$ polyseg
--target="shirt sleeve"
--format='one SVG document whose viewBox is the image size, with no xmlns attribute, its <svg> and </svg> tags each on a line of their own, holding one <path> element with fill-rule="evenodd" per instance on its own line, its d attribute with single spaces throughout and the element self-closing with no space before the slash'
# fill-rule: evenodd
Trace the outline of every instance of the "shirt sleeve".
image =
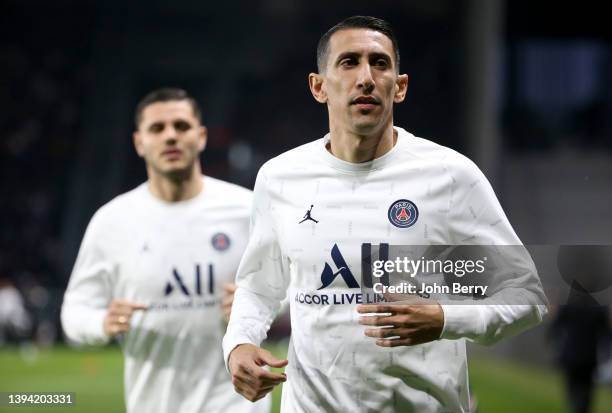
<svg viewBox="0 0 612 413">
<path fill-rule="evenodd" d="M 64 298 L 61 311 L 61 320 L 64 331 L 68 338 L 78 343 L 83 344 L 97 345 L 106 344 L 110 339 L 103 331 L 103 321 L 109 304 L 112 298 L 112 289 L 111 278 L 114 266 L 103 249 L 102 222 L 101 224 L 99 211 L 92 219 L 83 238 Z"/>
<path fill-rule="evenodd" d="M 450 237 L 455 245 L 478 245 L 487 248 L 494 246 L 513 246 L 505 248 L 501 247 L 496 263 L 490 262 L 487 266 L 492 268 L 486 282 L 489 286 L 489 292 L 486 299 L 472 301 L 468 304 L 441 304 L 444 314 L 444 326 L 440 337 L 444 339 L 455 339 L 462 338 L 488 345 L 518 333 L 539 323 L 547 312 L 547 300 L 542 288 L 535 265 L 510 224 L 489 182 L 479 169 L 470 160 L 467 164 L 460 168 L 454 177 L 455 187 L 449 220 Z"/>
<path fill-rule="evenodd" d="M 274 203 L 270 194 L 269 183 L 263 168 L 258 174 L 254 190 L 254 198 L 251 219 L 251 231 L 248 244 L 239 266 L 236 278 L 237 289 L 235 295 L 229 323 L 223 341 L 223 349 L 226 365 L 231 352 L 237 345 L 248 343 L 259 346 L 266 337 L 271 324 L 279 309 L 281 301 L 285 298 L 289 280 L 289 275 L 280 248 L 273 218 L 274 214 Z"/>
</svg>

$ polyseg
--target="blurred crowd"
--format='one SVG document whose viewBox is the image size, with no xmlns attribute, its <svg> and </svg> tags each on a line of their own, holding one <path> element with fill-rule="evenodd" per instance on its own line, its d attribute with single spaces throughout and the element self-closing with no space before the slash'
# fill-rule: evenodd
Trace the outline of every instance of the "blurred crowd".
<svg viewBox="0 0 612 413">
<path fill-rule="evenodd" d="M 46 39 L 38 37 L 29 39 L 24 38 L 4 37 L 0 42 L 0 66 L 3 72 L 0 90 L 0 105 L 3 109 L 0 119 L 0 129 L 3 135 L 0 145 L 0 229 L 0 284 L 4 295 L 14 286 L 24 294 L 24 305 L 30 315 L 26 319 L 22 316 L 16 331 L 18 337 L 28 330 L 39 342 L 55 342 L 57 335 L 56 311 L 63 287 L 63 281 L 57 259 L 62 221 L 62 207 L 66 189 L 70 184 L 70 174 L 79 138 L 78 131 L 80 118 L 79 103 L 82 81 L 81 72 L 72 69 L 82 65 L 83 58 L 78 49 L 64 47 L 67 39 L 55 36 Z M 14 292 L 1 304 L 17 303 Z"/>
</svg>

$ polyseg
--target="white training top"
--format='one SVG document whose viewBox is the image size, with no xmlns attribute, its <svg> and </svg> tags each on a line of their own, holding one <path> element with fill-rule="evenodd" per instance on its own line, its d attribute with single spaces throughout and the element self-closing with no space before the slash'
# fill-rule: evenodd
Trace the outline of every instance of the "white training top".
<svg viewBox="0 0 612 413">
<path fill-rule="evenodd" d="M 129 330 L 121 340 L 125 359 L 125 388 L 126 404 L 128 412 L 269 412 L 269 400 L 254 404 L 245 400 L 235 392 L 222 358 L 221 341 L 225 329 L 220 303 L 224 293 L 222 284 L 234 280 L 239 261 L 248 240 L 248 218 L 253 194 L 247 189 L 206 176 L 202 192 L 192 199 L 174 203 L 167 203 L 153 196 L 146 183 L 112 200 L 97 211 L 87 228 L 64 299 L 61 317 L 64 329 L 69 339 L 86 344 L 102 344 L 110 341 L 103 331 L 103 319 L 111 299 L 125 299 L 149 305 L 148 310 L 135 312 Z"/>
<path fill-rule="evenodd" d="M 359 290 L 362 243 L 403 245 L 472 244 L 520 245 L 486 178 L 469 159 L 450 149 L 414 136 L 400 128 L 394 128 L 398 133 L 397 143 L 388 153 L 370 162 L 355 164 L 340 160 L 326 150 L 328 136 L 289 151 L 267 162 L 259 172 L 254 192 L 251 236 L 237 274 L 238 287 L 230 322 L 223 343 L 225 361 L 237 344 L 248 343 L 259 345 L 264 338 L 280 301 L 289 293 L 292 333 L 282 401 L 282 412 L 467 412 L 469 399 L 465 338 L 488 344 L 539 322 L 546 311 L 544 307 L 529 304 L 545 300 L 535 270 L 523 275 L 523 296 L 515 301 L 526 305 L 443 305 L 445 321 L 441 340 L 409 347 L 384 348 L 375 345 L 375 339 L 364 336 L 365 326 L 359 325 L 355 304 L 371 302 L 373 297 Z M 419 210 L 418 218 L 408 227 L 395 226 L 389 216 L 390 206 L 403 199 L 410 200 Z"/>
</svg>

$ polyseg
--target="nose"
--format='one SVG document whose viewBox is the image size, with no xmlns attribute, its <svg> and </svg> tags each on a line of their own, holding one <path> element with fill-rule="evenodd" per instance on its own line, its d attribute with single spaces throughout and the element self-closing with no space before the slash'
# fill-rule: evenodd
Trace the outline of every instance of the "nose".
<svg viewBox="0 0 612 413">
<path fill-rule="evenodd" d="M 164 130 L 163 140 L 167 143 L 165 144 L 171 145 L 175 144 L 177 140 L 177 132 L 174 126 L 172 125 L 168 125 Z"/>
<path fill-rule="evenodd" d="M 357 82 L 357 88 L 362 89 L 362 93 L 367 94 L 371 93 L 374 88 L 374 80 L 372 74 L 372 69 L 370 65 L 366 63 L 361 66 L 359 70 Z"/>
</svg>

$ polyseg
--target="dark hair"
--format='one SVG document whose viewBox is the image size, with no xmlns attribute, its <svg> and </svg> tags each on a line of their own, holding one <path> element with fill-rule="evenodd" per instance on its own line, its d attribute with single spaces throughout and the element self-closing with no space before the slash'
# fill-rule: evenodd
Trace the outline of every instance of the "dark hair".
<svg viewBox="0 0 612 413">
<path fill-rule="evenodd" d="M 200 108 L 196 100 L 188 94 L 185 90 L 178 88 L 160 88 L 148 93 L 138 104 L 135 111 L 135 116 L 134 118 L 136 129 L 138 129 L 141 122 L 144 109 L 151 104 L 159 102 L 180 101 L 186 101 L 192 106 L 193 113 L 200 123 L 202 121 Z"/>
<path fill-rule="evenodd" d="M 394 51 L 397 71 L 399 70 L 400 54 L 397 40 L 390 24 L 384 20 L 375 17 L 367 16 L 352 16 L 340 22 L 328 30 L 319 40 L 317 48 L 317 66 L 320 73 L 324 70 L 329 51 L 329 41 L 331 37 L 335 32 L 346 29 L 360 28 L 373 30 L 381 33 L 388 37 L 392 43 Z"/>
</svg>

